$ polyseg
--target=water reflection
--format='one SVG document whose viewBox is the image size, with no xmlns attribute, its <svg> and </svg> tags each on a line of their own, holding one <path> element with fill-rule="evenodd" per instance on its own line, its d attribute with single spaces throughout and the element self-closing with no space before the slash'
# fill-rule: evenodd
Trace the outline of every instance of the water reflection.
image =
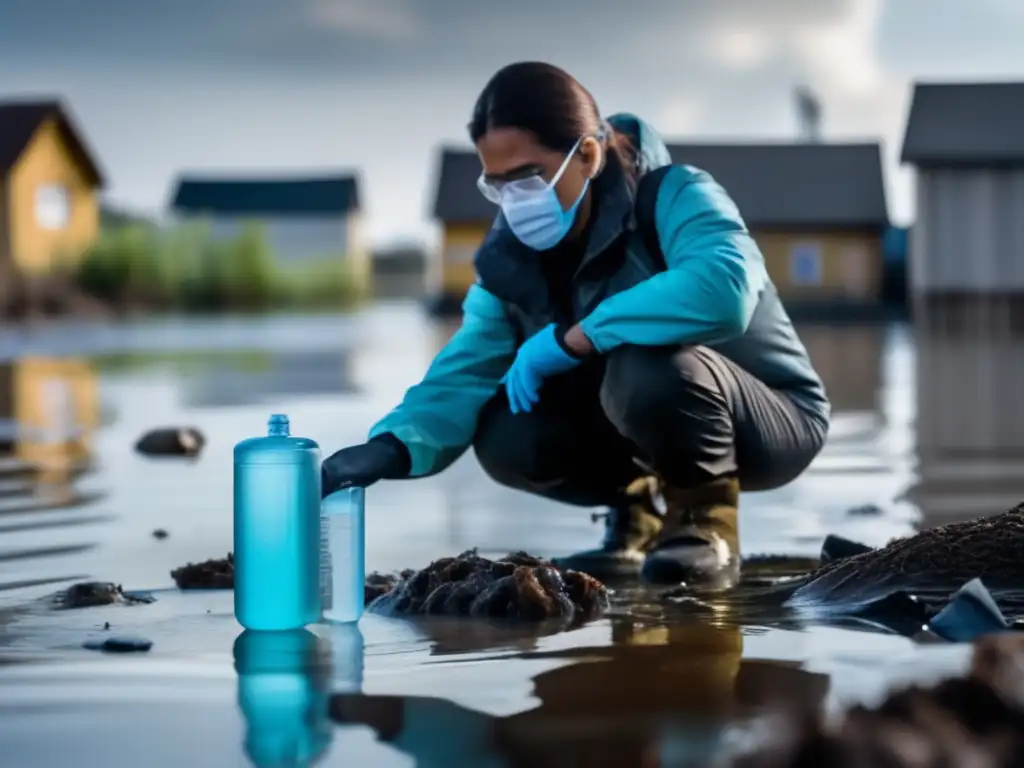
<svg viewBox="0 0 1024 768">
<path fill-rule="evenodd" d="M 917 461 L 918 480 L 907 496 L 920 508 L 923 527 L 1002 512 L 1024 500 L 1024 416 L 1018 411 L 1024 386 L 1024 336 L 1011 315 L 994 301 L 972 303 L 926 302 L 916 308 Z"/>
<path fill-rule="evenodd" d="M 187 404 L 200 407 L 230 406 L 278 401 L 284 396 L 329 394 L 338 396 L 358 394 L 359 390 L 353 378 L 351 349 L 279 351 L 249 354 L 243 361 L 222 356 L 209 356 L 202 367 L 197 367 L 195 374 L 183 383 L 183 396 Z"/>
<path fill-rule="evenodd" d="M 332 736 L 327 714 L 331 664 L 329 648 L 323 640 L 306 629 L 282 632 L 259 632 L 246 630 L 236 638 L 233 651 L 238 680 L 238 706 L 245 723 L 244 751 L 255 766 L 311 766 L 328 748 Z"/>
<path fill-rule="evenodd" d="M 356 694 L 361 692 L 364 669 L 364 639 L 357 624 L 318 626 L 319 635 L 306 629 L 278 632 L 243 631 L 235 640 L 233 651 L 235 667 L 238 676 L 237 703 L 245 724 L 244 751 L 254 765 L 298 768 L 314 764 L 328 749 L 332 740 L 332 726 L 328 717 L 328 701 L 331 693 Z"/>
<path fill-rule="evenodd" d="M 0 551 L 0 589 L 66 579 L 46 566 L 53 557 L 85 551 L 96 545 L 74 530 L 108 518 L 104 517 L 62 514 L 103 497 L 100 493 L 79 490 L 78 479 L 94 469 L 92 436 L 99 423 L 99 399 L 97 378 L 93 367 L 83 358 L 25 357 L 0 365 L 0 532 L 5 546 Z M 41 540 L 36 533 L 42 529 L 50 529 Z"/>
<path fill-rule="evenodd" d="M 883 349 L 886 341 L 886 327 L 878 325 L 801 325 L 796 329 L 815 367 L 823 381 L 832 404 L 833 414 L 841 415 L 852 413 L 869 414 L 882 426 L 883 415 L 881 398 Z"/>
<path fill-rule="evenodd" d="M 642 624 L 623 616 L 612 620 L 612 646 L 517 654 L 518 658 L 553 662 L 559 665 L 533 677 L 533 694 L 538 706 L 509 716 L 496 717 L 434 697 L 361 696 L 337 694 L 331 697 L 330 715 L 337 723 L 370 725 L 381 740 L 416 760 L 417 766 L 531 766 L 662 765 L 671 751 L 674 765 L 707 765 L 719 749 L 726 724 L 778 705 L 819 706 L 830 689 L 828 676 L 803 670 L 797 663 L 742 659 L 743 641 L 740 628 L 699 622 L 672 626 Z"/>
</svg>

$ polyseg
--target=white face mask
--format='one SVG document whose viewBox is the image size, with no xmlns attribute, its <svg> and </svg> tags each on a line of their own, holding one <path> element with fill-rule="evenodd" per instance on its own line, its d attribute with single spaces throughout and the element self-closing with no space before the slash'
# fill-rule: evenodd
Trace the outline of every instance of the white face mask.
<svg viewBox="0 0 1024 768">
<path fill-rule="evenodd" d="M 563 209 L 556 192 L 555 187 L 582 141 L 582 136 L 575 144 L 550 182 L 546 182 L 538 175 L 507 182 L 498 187 L 488 183 L 482 175 L 478 180 L 478 186 L 486 198 L 500 205 L 505 218 L 516 237 L 525 245 L 535 250 L 547 250 L 558 244 L 572 227 L 579 206 L 589 186 L 590 178 L 586 180 L 579 196 L 568 210 Z"/>
</svg>

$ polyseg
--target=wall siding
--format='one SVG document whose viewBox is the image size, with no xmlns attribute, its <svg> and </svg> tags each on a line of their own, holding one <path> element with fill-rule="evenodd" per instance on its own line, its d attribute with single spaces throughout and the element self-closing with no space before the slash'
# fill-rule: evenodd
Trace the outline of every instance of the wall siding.
<svg viewBox="0 0 1024 768">
<path fill-rule="evenodd" d="M 876 233 L 824 231 L 799 232 L 755 231 L 751 232 L 764 257 L 767 270 L 783 300 L 816 302 L 821 301 L 837 301 L 861 303 L 876 303 L 881 297 L 883 264 L 881 235 Z M 794 247 L 802 243 L 813 244 L 821 251 L 821 283 L 817 285 L 802 285 L 792 279 L 791 260 Z"/>
<path fill-rule="evenodd" d="M 9 175 L 10 248 L 17 267 L 31 274 L 45 273 L 51 269 L 58 258 L 78 258 L 94 243 L 99 231 L 99 203 L 97 195 L 64 143 L 54 121 L 48 119 L 40 127 Z M 36 194 L 39 186 L 58 183 L 68 191 L 69 217 L 67 226 L 59 230 L 48 230 L 40 227 L 36 213 Z"/>
<path fill-rule="evenodd" d="M 911 289 L 916 292 L 1024 292 L 1024 169 L 918 169 L 916 183 L 917 218 L 911 240 L 910 261 Z"/>
<path fill-rule="evenodd" d="M 431 283 L 434 290 L 443 294 L 456 297 L 463 296 L 476 279 L 473 261 L 476 252 L 490 228 L 491 222 L 486 223 L 450 224 L 444 227 L 440 252 L 438 261 L 440 266 L 439 273 L 432 275 Z"/>
</svg>

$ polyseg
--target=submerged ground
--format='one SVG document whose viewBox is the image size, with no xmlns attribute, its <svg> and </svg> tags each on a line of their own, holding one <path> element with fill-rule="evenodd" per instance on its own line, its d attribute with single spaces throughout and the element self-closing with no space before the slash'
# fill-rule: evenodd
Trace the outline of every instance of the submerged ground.
<svg viewBox="0 0 1024 768">
<path fill-rule="evenodd" d="M 11 456 L 0 462 L 0 753 L 20 768 L 136 764 L 147 766 L 285 764 L 392 766 L 704 765 L 711 750 L 744 734 L 729 727 L 736 716 L 791 698 L 828 705 L 876 696 L 894 678 L 927 678 L 962 665 L 967 650 L 954 646 L 919 648 L 903 638 L 833 627 L 780 629 L 767 617 L 744 617 L 708 608 L 683 619 L 655 605 L 617 601 L 608 617 L 568 633 L 542 635 L 441 621 L 419 626 L 368 615 L 357 628 L 319 627 L 281 639 L 240 634 L 229 593 L 179 593 L 169 571 L 186 562 L 224 555 L 231 547 L 231 446 L 261 431 L 270 412 L 287 412 L 295 433 L 315 438 L 327 452 L 354 441 L 416 380 L 448 333 L 410 305 L 381 305 L 352 318 L 319 317 L 143 323 L 122 327 L 0 332 L 0 414 Z M 920 452 L 914 427 L 915 353 L 911 332 L 901 327 L 806 327 L 800 330 L 832 393 L 836 411 L 829 447 L 803 479 L 780 491 L 743 497 L 741 524 L 744 551 L 814 555 L 830 531 L 874 545 L 911 531 L 917 521 L 940 522 L 935 506 L 894 500 L 914 484 Z M 375 571 L 415 567 L 474 546 L 489 557 L 517 549 L 548 557 L 590 545 L 600 533 L 585 510 L 565 508 L 495 487 L 468 455 L 437 479 L 377 485 L 367 493 L 367 564 Z M 155 595 L 154 604 L 52 613 L 34 601 L 81 577 L 108 580 Z M 133 442 L 147 428 L 165 425 L 199 426 L 209 441 L 199 460 L 150 461 L 132 453 Z M 112 632 L 152 639 L 152 651 L 136 656 L 104 655 L 81 648 L 83 641 Z M 963 497 L 961 517 L 1006 507 L 1005 499 Z M 24 459 L 49 463 L 44 486 L 13 471 Z M 80 427 L 85 441 L 79 455 L 54 445 Z M 81 459 L 96 465 L 71 483 L 63 469 Z M 877 505 L 876 514 L 848 514 L 863 505 Z"/>
</svg>

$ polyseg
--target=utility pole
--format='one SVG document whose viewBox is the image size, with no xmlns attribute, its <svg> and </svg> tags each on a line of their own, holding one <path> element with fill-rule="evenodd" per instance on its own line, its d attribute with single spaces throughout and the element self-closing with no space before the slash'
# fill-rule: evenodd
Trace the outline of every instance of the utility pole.
<svg viewBox="0 0 1024 768">
<path fill-rule="evenodd" d="M 822 110 L 820 102 L 817 97 L 807 85 L 798 85 L 795 91 L 796 102 L 800 129 L 800 140 L 805 143 L 821 143 L 821 124 Z"/>
</svg>

